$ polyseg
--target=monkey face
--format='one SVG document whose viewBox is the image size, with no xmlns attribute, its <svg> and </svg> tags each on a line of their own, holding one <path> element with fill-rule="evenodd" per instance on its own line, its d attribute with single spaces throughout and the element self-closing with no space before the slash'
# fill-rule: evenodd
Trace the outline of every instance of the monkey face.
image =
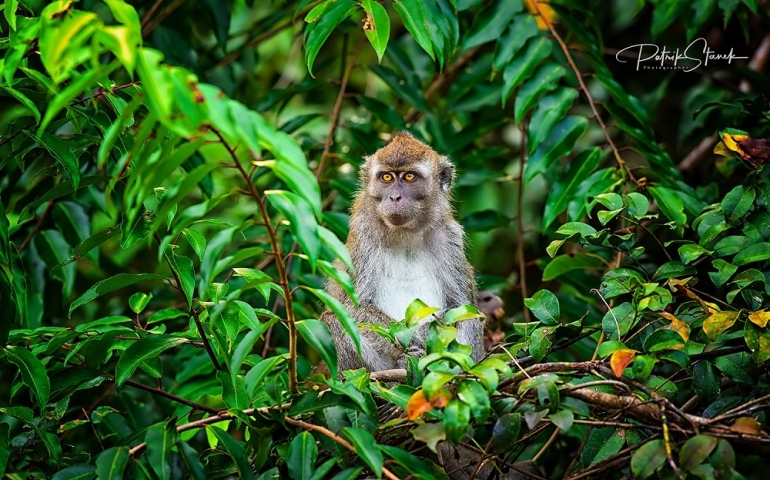
<svg viewBox="0 0 770 480">
<path fill-rule="evenodd" d="M 375 199 L 378 203 L 378 211 L 385 222 L 392 227 L 405 227 L 418 218 L 422 210 L 422 203 L 427 195 L 428 184 L 420 172 L 414 171 L 378 171 L 376 175 L 373 187 Z"/>
<path fill-rule="evenodd" d="M 367 158 L 361 170 L 361 177 L 364 193 L 359 198 L 361 204 L 366 204 L 369 211 L 373 208 L 388 228 L 409 229 L 426 227 L 451 211 L 449 204 L 449 194 L 454 172 L 454 167 L 447 158 L 438 154 L 426 144 L 416 139 L 407 132 L 401 132 L 386 146 L 380 149 L 373 155 Z"/>
</svg>

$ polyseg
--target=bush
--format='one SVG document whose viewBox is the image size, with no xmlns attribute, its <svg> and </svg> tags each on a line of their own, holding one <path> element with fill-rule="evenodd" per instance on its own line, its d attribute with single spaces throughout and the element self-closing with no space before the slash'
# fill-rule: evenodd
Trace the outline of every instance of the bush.
<svg viewBox="0 0 770 480">
<path fill-rule="evenodd" d="M 548 478 L 741 478 L 759 473 L 769 448 L 764 410 L 768 407 L 770 211 L 767 81 L 762 45 L 767 16 L 755 2 L 639 2 L 629 15 L 627 1 L 393 0 L 134 2 L 119 0 L 15 0 L 4 3 L 0 91 L 0 473 L 10 478 L 359 478 L 442 478 L 441 459 L 426 453 L 445 441 L 476 457 L 463 467 L 479 471 L 489 458 L 503 475 L 532 459 Z M 477 365 L 455 339 L 454 321 L 480 316 L 473 306 L 460 307 L 430 325 L 426 357 L 408 359 L 405 372 L 338 371 L 333 339 L 318 313 L 331 308 L 353 338 L 360 334 L 345 308 L 323 291 L 324 281 L 336 281 L 355 299 L 352 278 L 330 262 L 352 263 L 344 243 L 357 166 L 401 128 L 428 142 L 458 165 L 456 205 L 481 288 L 501 296 L 510 315 L 489 326 L 490 354 Z M 752 61 L 710 59 L 690 70 L 635 69 L 627 46 L 655 42 L 699 47 L 708 46 Z M 402 319 L 378 333 L 406 345 L 416 321 L 435 310 L 415 301 Z M 332 373 L 329 379 L 313 370 L 322 359 Z"/>
</svg>

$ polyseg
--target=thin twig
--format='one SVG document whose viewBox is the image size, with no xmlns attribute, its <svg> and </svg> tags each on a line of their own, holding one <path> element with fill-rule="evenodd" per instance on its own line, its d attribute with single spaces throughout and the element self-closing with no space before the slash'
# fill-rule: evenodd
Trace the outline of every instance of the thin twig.
<svg viewBox="0 0 770 480">
<path fill-rule="evenodd" d="M 156 17 L 143 26 L 142 31 L 142 38 L 146 37 L 165 19 L 185 2 L 185 0 L 176 0 L 168 6 Z"/>
<path fill-rule="evenodd" d="M 543 446 L 531 460 L 536 463 L 545 452 L 555 441 L 558 436 L 560 428 L 556 427 L 552 434 Z"/>
<path fill-rule="evenodd" d="M 580 71 L 577 67 L 567 46 L 561 37 L 556 31 L 550 19 L 544 13 L 538 0 L 531 0 L 538 14 L 560 46 L 579 83 L 581 90 L 585 96 L 589 104 L 593 114 L 599 124 L 607 142 L 611 149 L 618 164 L 622 171 L 626 173 L 634 183 L 638 183 L 622 158 L 618 149 L 615 145 L 604 122 L 599 114 L 594 101 L 583 79 Z"/>
<path fill-rule="evenodd" d="M 279 283 L 284 293 L 286 314 L 289 333 L 289 390 L 294 394 L 298 393 L 297 386 L 297 332 L 295 324 L 295 317 L 288 276 L 283 259 L 279 243 L 269 217 L 265 203 L 262 197 L 257 191 L 255 186 L 250 177 L 241 164 L 234 150 L 230 147 L 225 139 L 217 129 L 210 127 L 232 158 L 236 166 L 247 185 L 252 196 L 259 210 L 268 235 L 279 278 Z"/>
<path fill-rule="evenodd" d="M 141 21 L 141 25 L 142 27 L 146 26 L 153 14 L 163 1 L 164 0 L 156 0 L 154 4 L 151 7 L 146 13 L 142 19 Z"/>
<path fill-rule="evenodd" d="M 52 200 L 47 203 L 47 205 L 45 209 L 38 219 L 38 220 L 33 229 L 18 248 L 18 253 L 20 254 L 24 251 L 31 241 L 34 236 L 41 230 L 42 224 L 54 205 L 54 201 Z"/>
<path fill-rule="evenodd" d="M 290 18 L 290 20 L 273 28 L 259 35 L 242 46 L 235 51 L 227 55 L 223 58 L 215 65 L 215 69 L 228 65 L 234 61 L 247 50 L 256 47 L 265 41 L 273 37 L 285 29 L 293 25 L 293 22 Z"/>
<path fill-rule="evenodd" d="M 480 45 L 463 53 L 457 60 L 457 61 L 445 70 L 440 72 L 425 92 L 425 99 L 428 100 L 441 88 L 459 72 L 465 64 L 469 62 L 480 48 Z M 404 116 L 405 123 L 412 123 L 419 119 L 423 112 L 413 108 Z"/>
<path fill-rule="evenodd" d="M 524 182 L 520 181 L 518 186 L 517 195 L 517 216 L 518 238 L 517 246 L 519 269 L 519 282 L 523 304 L 528 296 L 526 277 L 526 262 L 524 250 L 524 231 L 523 210 Z M 521 135 L 521 151 L 520 155 L 519 176 L 520 179 L 524 178 L 524 170 L 527 149 L 526 140 L 528 125 L 526 119 L 520 127 Z M 527 323 L 531 322 L 531 318 L 529 310 L 526 306 L 523 310 L 524 318 Z"/>
<path fill-rule="evenodd" d="M 127 380 L 122 384 L 146 391 L 153 394 L 164 397 L 175 402 L 186 405 L 194 409 L 214 414 L 220 413 L 220 410 L 204 405 L 196 403 L 160 389 L 152 387 L 136 382 L 129 380 Z"/>
<path fill-rule="evenodd" d="M 330 153 L 330 149 L 337 127 L 342 103 L 351 73 L 361 49 L 365 42 L 359 41 L 350 58 L 342 76 L 339 91 L 331 115 L 329 129 L 324 144 L 323 152 L 320 159 L 315 173 L 318 180 L 323 173 L 326 160 Z"/>
</svg>

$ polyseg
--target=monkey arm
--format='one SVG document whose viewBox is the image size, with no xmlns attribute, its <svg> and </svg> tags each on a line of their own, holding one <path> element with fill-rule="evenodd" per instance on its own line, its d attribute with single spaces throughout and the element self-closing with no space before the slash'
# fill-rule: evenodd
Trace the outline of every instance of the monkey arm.
<svg viewBox="0 0 770 480">
<path fill-rule="evenodd" d="M 361 356 L 359 357 L 355 344 L 332 311 L 325 311 L 320 318 L 329 328 L 335 341 L 338 359 L 338 367 L 340 372 L 346 370 L 364 367 L 368 371 L 378 371 L 398 368 L 398 360 L 403 354 L 386 339 L 371 331 L 360 329 Z M 343 302 L 358 325 L 363 322 L 380 324 L 386 326 L 393 320 L 368 302 L 361 304 L 357 310 L 350 301 Z"/>
</svg>

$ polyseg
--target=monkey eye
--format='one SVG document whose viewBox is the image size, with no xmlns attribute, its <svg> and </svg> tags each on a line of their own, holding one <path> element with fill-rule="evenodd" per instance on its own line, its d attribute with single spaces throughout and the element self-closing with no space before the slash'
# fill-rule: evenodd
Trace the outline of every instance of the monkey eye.
<svg viewBox="0 0 770 480">
<path fill-rule="evenodd" d="M 416 175 L 414 173 L 408 172 L 403 177 L 404 180 L 408 182 L 411 182 L 415 180 L 416 179 Z"/>
<path fill-rule="evenodd" d="M 390 173 L 383 173 L 381 176 L 381 178 L 384 182 L 389 183 L 393 181 L 394 180 L 394 176 Z"/>
</svg>

